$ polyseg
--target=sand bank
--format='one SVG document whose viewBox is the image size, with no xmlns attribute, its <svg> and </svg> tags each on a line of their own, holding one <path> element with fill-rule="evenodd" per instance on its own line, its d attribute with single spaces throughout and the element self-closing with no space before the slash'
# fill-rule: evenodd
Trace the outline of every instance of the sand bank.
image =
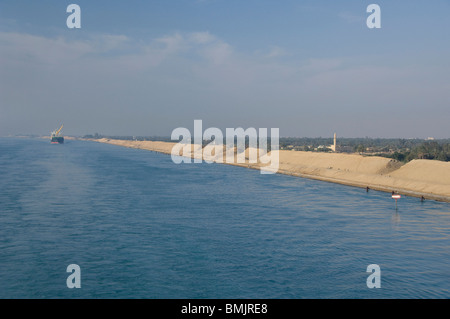
<svg viewBox="0 0 450 319">
<path fill-rule="evenodd" d="M 387 158 L 354 154 L 306 152 L 280 150 L 279 155 L 279 166 L 278 173 L 309 178 L 336 183 L 388 192 L 394 191 L 400 194 L 428 199 L 450 202 L 450 162 L 444 162 L 429 160 L 414 160 L 404 165 L 394 160 Z M 176 143 L 152 141 L 136 141 L 104 139 L 94 141 L 128 147 L 149 150 L 169 154 Z M 258 169 L 266 165 L 259 163 L 249 163 L 249 150 L 245 150 L 246 163 L 232 165 Z M 192 152 L 202 146 L 192 145 Z"/>
</svg>

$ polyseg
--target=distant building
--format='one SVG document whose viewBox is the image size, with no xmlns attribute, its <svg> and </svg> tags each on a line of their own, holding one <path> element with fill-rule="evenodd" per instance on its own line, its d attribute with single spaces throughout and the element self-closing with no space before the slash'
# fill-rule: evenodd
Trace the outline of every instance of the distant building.
<svg viewBox="0 0 450 319">
<path fill-rule="evenodd" d="M 349 146 L 338 146 L 338 149 L 339 153 L 352 153 L 354 152 L 353 147 Z"/>
</svg>

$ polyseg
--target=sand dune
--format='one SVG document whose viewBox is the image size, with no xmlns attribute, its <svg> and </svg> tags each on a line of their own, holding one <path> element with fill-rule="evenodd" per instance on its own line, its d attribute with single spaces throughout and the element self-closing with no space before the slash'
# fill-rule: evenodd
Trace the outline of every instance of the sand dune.
<svg viewBox="0 0 450 319">
<path fill-rule="evenodd" d="M 389 192 L 394 191 L 405 195 L 450 202 L 450 162 L 444 162 L 429 160 L 414 160 L 404 165 L 394 160 L 386 158 L 353 154 L 305 152 L 297 151 L 290 151 L 280 150 L 279 155 L 279 166 L 278 173 L 315 179 L 354 186 Z M 150 150 L 170 154 L 176 143 L 149 141 L 112 140 L 103 138 L 95 141 L 129 147 Z M 232 164 L 250 168 L 259 169 L 267 164 L 249 162 L 251 153 L 248 148 L 245 152 L 245 163 Z M 212 155 L 204 159 L 214 161 L 221 157 L 210 148 L 206 148 L 208 154 Z M 191 145 L 191 154 L 201 149 L 201 145 Z M 226 162 L 225 148 L 221 162 Z M 235 147 L 235 163 L 237 158 Z"/>
<path fill-rule="evenodd" d="M 393 191 L 407 195 L 446 201 L 450 201 L 450 163 L 430 160 L 415 160 L 404 165 L 394 160 L 381 157 L 368 157 L 355 154 L 324 153 L 280 151 L 280 173 L 296 175 L 361 187 L 367 187 L 378 190 L 389 192 Z"/>
</svg>

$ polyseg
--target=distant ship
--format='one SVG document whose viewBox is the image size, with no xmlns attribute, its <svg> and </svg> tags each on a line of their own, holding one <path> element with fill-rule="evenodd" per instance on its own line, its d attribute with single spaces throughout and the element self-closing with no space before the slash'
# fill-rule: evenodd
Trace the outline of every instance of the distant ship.
<svg viewBox="0 0 450 319">
<path fill-rule="evenodd" d="M 61 125 L 61 127 L 57 130 L 53 131 L 51 134 L 51 144 L 63 144 L 64 142 L 64 137 L 60 135 L 61 130 L 63 127 L 63 125 Z"/>
</svg>

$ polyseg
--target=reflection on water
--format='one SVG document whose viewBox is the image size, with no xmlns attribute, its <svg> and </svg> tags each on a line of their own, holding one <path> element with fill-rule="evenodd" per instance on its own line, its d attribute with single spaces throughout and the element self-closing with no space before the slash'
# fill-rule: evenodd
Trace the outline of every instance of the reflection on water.
<svg viewBox="0 0 450 319">
<path fill-rule="evenodd" d="M 398 211 L 398 209 L 396 209 L 394 213 L 392 215 L 392 223 L 395 229 L 396 227 L 397 231 L 399 228 L 401 219 L 400 214 Z"/>
</svg>

